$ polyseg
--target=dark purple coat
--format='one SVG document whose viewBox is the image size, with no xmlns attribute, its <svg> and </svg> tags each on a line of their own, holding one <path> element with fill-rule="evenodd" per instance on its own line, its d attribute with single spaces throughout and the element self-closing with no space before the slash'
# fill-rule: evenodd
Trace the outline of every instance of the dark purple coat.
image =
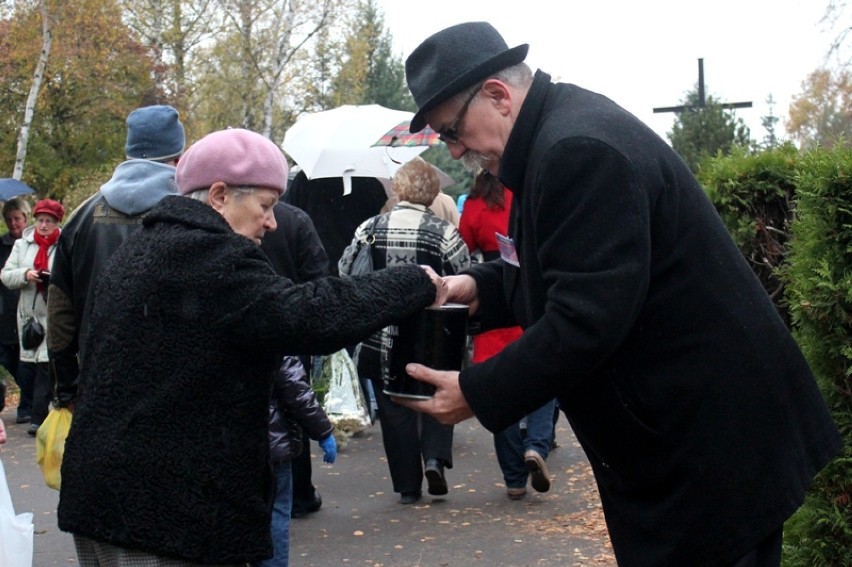
<svg viewBox="0 0 852 567">
<path fill-rule="evenodd" d="M 270 460 L 274 462 L 291 460 L 302 453 L 303 429 L 312 440 L 322 440 L 332 434 L 333 426 L 320 405 L 306 376 L 304 367 L 297 357 L 287 355 L 282 361 L 280 368 L 273 378 L 273 392 L 270 404 L 269 438 L 270 450 Z"/>
<path fill-rule="evenodd" d="M 518 250 L 520 269 L 498 261 L 470 268 L 478 283 L 484 327 L 518 322 L 526 329 L 522 337 L 490 360 L 461 371 L 461 391 L 487 429 L 497 432 L 556 396 L 593 466 L 617 560 L 624 565 L 721 565 L 736 559 L 776 529 L 800 504 L 813 476 L 839 450 L 839 436 L 803 356 L 693 175 L 670 147 L 640 121 L 604 97 L 568 84 L 552 84 L 549 76 L 538 71 L 502 155 L 500 178 L 515 194 L 509 230 Z"/>
</svg>

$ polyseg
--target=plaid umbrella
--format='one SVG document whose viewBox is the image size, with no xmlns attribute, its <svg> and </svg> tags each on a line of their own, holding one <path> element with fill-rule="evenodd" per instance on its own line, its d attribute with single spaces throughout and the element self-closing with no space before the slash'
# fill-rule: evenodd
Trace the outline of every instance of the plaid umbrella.
<svg viewBox="0 0 852 567">
<path fill-rule="evenodd" d="M 437 133 L 428 126 L 419 132 L 413 134 L 409 132 L 410 120 L 405 120 L 384 134 L 373 146 L 408 147 L 429 147 L 438 144 L 440 141 Z"/>
</svg>

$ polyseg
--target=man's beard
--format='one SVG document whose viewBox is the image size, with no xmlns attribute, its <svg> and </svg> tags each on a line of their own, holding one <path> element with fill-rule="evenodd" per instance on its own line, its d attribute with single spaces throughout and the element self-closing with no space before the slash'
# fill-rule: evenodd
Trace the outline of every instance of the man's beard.
<svg viewBox="0 0 852 567">
<path fill-rule="evenodd" d="M 477 175 L 483 169 L 488 170 L 488 166 L 497 160 L 494 158 L 481 153 L 468 150 L 460 159 L 461 163 L 467 170 Z"/>
</svg>

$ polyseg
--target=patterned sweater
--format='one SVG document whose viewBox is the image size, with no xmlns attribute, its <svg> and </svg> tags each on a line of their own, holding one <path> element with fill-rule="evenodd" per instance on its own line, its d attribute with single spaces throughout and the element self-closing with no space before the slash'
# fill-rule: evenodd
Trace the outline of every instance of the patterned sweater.
<svg viewBox="0 0 852 567">
<path fill-rule="evenodd" d="M 373 257 L 374 270 L 405 265 L 428 265 L 441 275 L 452 275 L 470 266 L 470 257 L 467 247 L 455 226 L 437 216 L 426 206 L 401 200 L 391 211 L 366 220 L 357 228 L 352 242 L 345 250 L 338 265 L 340 276 L 348 276 L 360 242 L 364 240 L 376 220 L 374 232 Z M 373 378 L 387 378 L 390 328 L 384 328 L 362 343 L 358 363 L 359 374 Z"/>
</svg>

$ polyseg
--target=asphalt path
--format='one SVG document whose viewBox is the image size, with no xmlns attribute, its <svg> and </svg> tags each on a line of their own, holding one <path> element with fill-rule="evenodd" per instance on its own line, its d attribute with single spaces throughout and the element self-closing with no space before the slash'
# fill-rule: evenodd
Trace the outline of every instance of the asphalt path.
<svg viewBox="0 0 852 567">
<path fill-rule="evenodd" d="M 531 491 L 522 501 L 509 501 L 495 456 L 491 434 L 473 419 L 456 426 L 454 445 L 455 468 L 446 470 L 450 493 L 440 499 L 426 494 L 420 503 L 406 507 L 398 503 L 398 495 L 392 492 L 378 424 L 353 438 L 339 452 L 335 465 L 322 464 L 318 447 L 313 445 L 314 482 L 324 499 L 320 511 L 291 522 L 291 567 L 361 566 L 380 567 L 445 566 L 615 566 L 597 494 L 586 459 L 562 417 L 557 425 L 557 447 L 548 460 L 553 485 L 549 492 L 541 494 Z M 14 407 L 1 412 L 10 439 L 0 450 L 16 513 L 32 512 L 35 526 L 33 567 L 77 565 L 71 535 L 58 530 L 56 518 L 58 492 L 47 487 L 35 460 L 35 439 L 26 434 L 27 425 L 14 424 Z"/>
</svg>

